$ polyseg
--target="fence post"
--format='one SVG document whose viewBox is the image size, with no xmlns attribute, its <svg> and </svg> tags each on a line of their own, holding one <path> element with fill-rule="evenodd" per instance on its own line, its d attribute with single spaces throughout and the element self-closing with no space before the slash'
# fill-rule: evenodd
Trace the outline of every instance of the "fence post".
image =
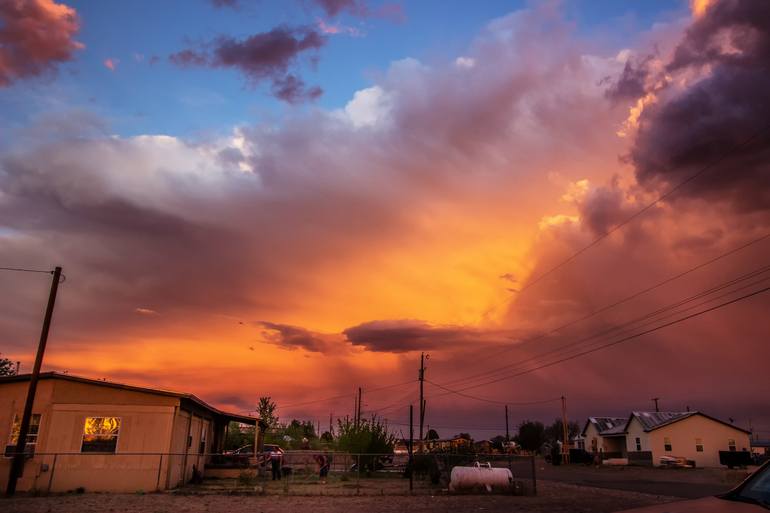
<svg viewBox="0 0 770 513">
<path fill-rule="evenodd" d="M 360 479 L 361 461 L 361 457 L 360 453 L 357 457 L 357 462 L 356 467 L 357 471 L 356 492 L 358 496 L 360 493 Z"/>
<path fill-rule="evenodd" d="M 56 466 L 57 459 L 58 453 L 55 453 L 50 471 L 49 481 L 47 489 L 47 493 L 51 492 L 54 473 Z"/>
<path fill-rule="evenodd" d="M 534 453 L 531 457 L 532 478 L 533 490 L 533 495 L 537 496 L 537 489 L 536 468 L 536 457 Z"/>
<path fill-rule="evenodd" d="M 160 491 L 160 480 L 163 461 L 163 454 L 161 453 L 160 455 L 159 462 L 157 478 L 156 483 L 156 491 Z"/>
</svg>

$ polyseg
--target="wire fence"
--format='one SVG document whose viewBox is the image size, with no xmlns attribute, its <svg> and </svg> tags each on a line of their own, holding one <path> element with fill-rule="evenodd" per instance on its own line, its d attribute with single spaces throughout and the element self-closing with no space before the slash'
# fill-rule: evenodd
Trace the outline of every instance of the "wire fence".
<svg viewBox="0 0 770 513">
<path fill-rule="evenodd" d="M 501 493 L 532 496 L 538 492 L 534 456 L 497 454 L 415 453 L 412 459 L 405 453 L 383 454 L 361 454 L 327 451 L 284 451 L 278 455 L 260 454 L 254 459 L 253 454 L 141 453 L 42 453 L 27 455 L 20 489 L 35 493 L 59 493 L 92 491 L 142 493 L 168 491 L 185 494 L 331 495 L 390 495 L 460 493 Z M 10 464 L 10 458 L 5 458 L 0 467 Z"/>
</svg>

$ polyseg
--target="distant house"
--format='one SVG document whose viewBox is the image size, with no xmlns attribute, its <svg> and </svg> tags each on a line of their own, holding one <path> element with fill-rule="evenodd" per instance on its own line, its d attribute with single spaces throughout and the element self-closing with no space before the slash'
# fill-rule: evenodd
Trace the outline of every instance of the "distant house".
<svg viewBox="0 0 770 513">
<path fill-rule="evenodd" d="M 744 429 L 697 411 L 690 412 L 632 412 L 624 428 L 626 435 L 626 451 L 629 461 L 658 465 L 662 456 L 682 457 L 695 462 L 697 467 L 714 467 L 720 465 L 719 451 L 748 451 L 750 447 L 750 432 Z"/>
<path fill-rule="evenodd" d="M 626 417 L 589 417 L 581 434 L 584 439 L 585 450 L 606 458 L 617 457 L 622 457 L 626 447 L 625 431 L 625 427 L 628 420 Z"/>
<path fill-rule="evenodd" d="M 54 373 L 42 373 L 40 377 L 34 404 L 26 451 L 32 454 L 26 461 L 17 489 L 62 492 L 82 487 L 89 491 L 149 491 L 173 488 L 189 480 L 193 474 L 193 466 L 202 473 L 211 453 L 221 452 L 230 421 L 254 425 L 258 422 L 257 418 L 223 412 L 190 394 L 133 386 Z M 14 451 L 30 378 L 29 374 L 0 378 L 0 439 L 6 440 L 6 456 Z M 0 458 L 0 482 L 7 483 L 12 458 Z"/>
</svg>

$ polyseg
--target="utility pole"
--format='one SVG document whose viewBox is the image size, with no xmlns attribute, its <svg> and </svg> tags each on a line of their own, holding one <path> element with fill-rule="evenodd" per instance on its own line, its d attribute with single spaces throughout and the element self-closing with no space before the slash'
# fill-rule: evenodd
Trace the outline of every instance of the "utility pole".
<svg viewBox="0 0 770 513">
<path fill-rule="evenodd" d="M 657 412 L 661 411 L 659 409 L 659 403 L 658 405 L 659 398 L 657 397 L 651 398 L 652 401 L 654 401 L 655 407 L 655 411 Z"/>
<path fill-rule="evenodd" d="M 329 432 L 332 437 L 334 436 L 333 427 L 333 414 L 334 413 L 330 412 L 329 417 Z"/>
<path fill-rule="evenodd" d="M 562 457 L 562 463 L 568 463 L 569 457 L 569 452 L 568 443 L 569 433 L 567 417 L 566 408 L 566 397 L 562 395 L 561 399 L 562 403 L 562 412 L 563 434 Z"/>
<path fill-rule="evenodd" d="M 409 412 L 410 438 L 408 447 L 409 475 L 410 483 L 409 481 L 410 493 L 411 493 L 413 489 L 414 460 L 413 441 L 414 436 L 413 415 L 413 405 L 410 403 Z"/>
<path fill-rule="evenodd" d="M 20 361 L 18 361 L 16 362 L 15 375 L 19 376 L 18 375 L 20 374 Z"/>
<path fill-rule="evenodd" d="M 422 443 L 423 439 L 423 429 L 425 408 L 424 391 L 424 385 L 425 367 L 424 365 L 425 355 L 424 351 L 421 355 L 419 375 L 419 388 L 420 394 L 419 403 L 420 409 L 419 416 L 419 435 L 420 445 L 419 449 L 421 453 L 423 449 Z"/>
<path fill-rule="evenodd" d="M 506 403 L 505 408 L 505 418 L 506 438 L 506 442 L 510 442 L 509 427 L 508 405 Z M 507 446 L 506 449 L 507 451 Z"/>
<path fill-rule="evenodd" d="M 23 471 L 27 437 L 29 430 L 35 396 L 44 354 L 46 346 L 62 269 L 58 265 L 52 273 L 53 277 L 37 352 L 32 373 L 31 373 L 29 386 L 14 456 L 12 462 L 6 492 L 6 496 L 11 496 L 15 493 L 17 481 Z"/>
<path fill-rule="evenodd" d="M 361 419 L 361 413 L 362 393 L 362 389 L 360 386 L 358 389 L 358 399 L 357 406 L 356 419 L 356 423 L 357 427 L 360 423 Z"/>
</svg>

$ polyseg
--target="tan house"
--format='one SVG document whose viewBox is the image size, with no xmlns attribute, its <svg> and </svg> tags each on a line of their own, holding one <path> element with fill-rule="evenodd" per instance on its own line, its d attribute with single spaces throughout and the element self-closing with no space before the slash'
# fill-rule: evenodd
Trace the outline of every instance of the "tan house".
<svg viewBox="0 0 770 513">
<path fill-rule="evenodd" d="M 586 451 L 596 454 L 602 457 L 608 458 L 623 457 L 626 446 L 625 427 L 628 419 L 625 417 L 589 417 L 581 433 L 584 445 Z"/>
<path fill-rule="evenodd" d="M 221 452 L 230 421 L 253 425 L 257 425 L 257 418 L 223 412 L 190 394 L 127 385 L 50 372 L 41 374 L 35 399 L 26 451 L 32 455 L 27 458 L 17 489 L 59 492 L 83 488 L 88 491 L 112 491 L 131 492 L 170 489 L 190 480 L 195 468 L 202 473 L 211 453 Z M 29 374 L 0 378 L 0 439 L 7 441 L 6 454 L 14 451 L 30 378 Z M 0 482 L 6 484 L 11 466 L 11 457 L 0 458 Z"/>
<path fill-rule="evenodd" d="M 720 466 L 719 451 L 748 451 L 750 447 L 750 432 L 744 429 L 697 411 L 691 412 L 632 412 L 625 426 L 627 458 L 631 461 L 645 462 L 659 466 L 662 456 L 680 457 L 695 462 L 696 467 L 713 467 Z"/>
</svg>

